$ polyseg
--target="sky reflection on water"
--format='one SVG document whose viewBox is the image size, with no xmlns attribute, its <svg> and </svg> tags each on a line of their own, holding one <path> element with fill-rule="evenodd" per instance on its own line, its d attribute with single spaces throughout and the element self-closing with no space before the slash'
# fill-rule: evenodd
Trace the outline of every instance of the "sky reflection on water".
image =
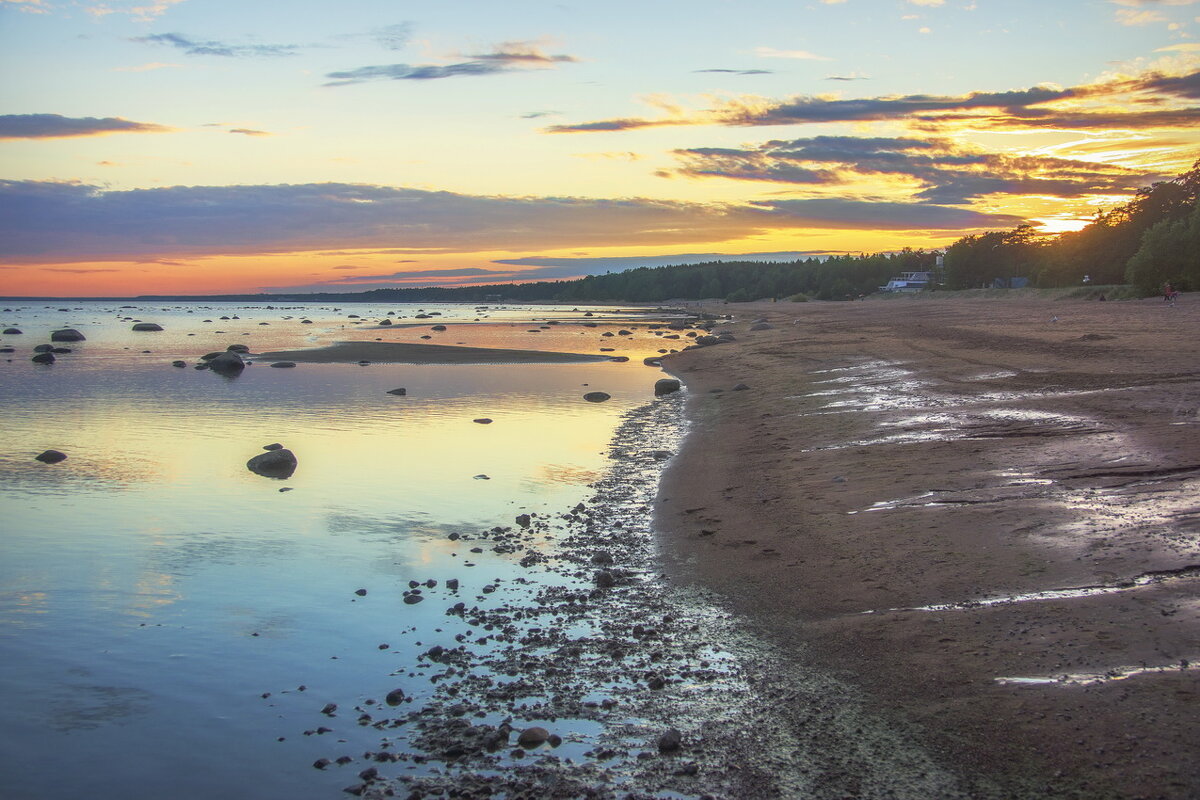
<svg viewBox="0 0 1200 800">
<path fill-rule="evenodd" d="M 0 779 L 0 795 L 14 797 L 253 796 L 244 788 L 268 779 L 275 797 L 334 797 L 347 778 L 306 768 L 328 743 L 313 741 L 260 705 L 260 693 L 291 691 L 279 702 L 322 707 L 321 692 L 387 693 L 391 672 L 416 655 L 379 648 L 403 628 L 436 629 L 444 603 L 402 604 L 409 580 L 461 578 L 465 595 L 503 576 L 525 575 L 510 555 L 474 553 L 446 536 L 509 523 L 521 511 L 563 511 L 581 500 L 606 466 L 606 446 L 622 414 L 652 398 L 657 371 L 640 363 L 664 344 L 641 328 L 631 337 L 599 337 L 631 323 L 526 334 L 535 325 L 518 323 L 450 330 L 450 343 L 560 349 L 594 353 L 599 346 L 619 347 L 629 363 L 493 366 L 303 364 L 290 371 L 253 364 L 234 380 L 168 364 L 250 338 L 255 349 L 308 347 L 344 337 L 345 313 L 379 318 L 387 309 L 242 310 L 216 334 L 207 331 L 216 310 L 157 312 L 72 302 L 69 314 L 31 304 L 0 319 L 26 333 L 1 338 L 18 351 L 0 363 L 0 430 L 0 501 L 5 519 L 0 547 L 0 685 L 7 687 L 0 741 L 11 766 Z M 300 467 L 287 481 L 263 478 L 247 471 L 245 461 L 276 441 L 296 452 Z M 48 369 L 29 363 L 31 347 L 68 324 L 89 336 Z M 356 330 L 351 338 L 417 342 L 424 329 Z M 161 321 L 167 332 L 133 334 L 123 316 Z M 45 466 L 32 458 L 47 447 L 68 453 L 66 462 Z M 602 405 L 581 400 L 593 388 L 614 396 Z M 386 394 L 397 385 L 408 389 L 406 398 Z M 354 731 L 339 731 L 352 753 Z M 301 313 L 319 321 L 300 328 Z"/>
</svg>

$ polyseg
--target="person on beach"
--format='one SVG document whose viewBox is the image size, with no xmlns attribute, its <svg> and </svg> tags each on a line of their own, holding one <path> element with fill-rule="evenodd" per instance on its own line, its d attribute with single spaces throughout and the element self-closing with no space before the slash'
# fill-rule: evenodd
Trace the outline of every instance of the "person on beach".
<svg viewBox="0 0 1200 800">
<path fill-rule="evenodd" d="M 1180 293 L 1175 289 L 1172 283 L 1166 283 L 1164 287 L 1164 301 L 1173 303 Z"/>
</svg>

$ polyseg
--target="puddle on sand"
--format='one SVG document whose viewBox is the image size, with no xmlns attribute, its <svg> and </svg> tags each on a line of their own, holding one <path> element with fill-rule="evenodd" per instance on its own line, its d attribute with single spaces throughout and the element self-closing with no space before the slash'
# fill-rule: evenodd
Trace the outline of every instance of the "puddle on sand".
<svg viewBox="0 0 1200 800">
<path fill-rule="evenodd" d="M 1002 685 L 1023 686 L 1046 686 L 1050 685 L 1071 686 L 1086 686 L 1113 682 L 1151 675 L 1159 675 L 1172 673 L 1193 672 L 1200 670 L 1200 663 L 1195 659 L 1183 659 L 1173 664 L 1154 666 L 1127 666 L 1113 668 L 1100 673 L 1072 673 L 1053 676 L 1017 677 L 995 677 L 995 682 Z"/>
</svg>

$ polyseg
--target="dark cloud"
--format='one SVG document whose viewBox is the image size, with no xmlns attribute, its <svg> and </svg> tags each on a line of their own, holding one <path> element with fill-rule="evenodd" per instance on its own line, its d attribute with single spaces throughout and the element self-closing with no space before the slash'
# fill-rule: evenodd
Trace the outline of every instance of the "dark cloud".
<svg viewBox="0 0 1200 800">
<path fill-rule="evenodd" d="M 182 51 L 187 55 L 231 57 L 257 57 L 262 56 L 275 57 L 296 55 L 300 48 L 296 45 L 233 44 L 217 41 L 198 41 L 178 33 L 164 33 L 132 38 L 136 42 L 169 46 Z"/>
<path fill-rule="evenodd" d="M 698 148 L 676 151 L 683 164 L 677 173 L 695 177 L 721 177 L 741 180 L 799 184 L 834 185 L 865 177 L 894 176 L 912 179 L 924 185 L 914 196 L 919 201 L 938 204 L 962 204 L 982 196 L 1000 194 L 1016 195 L 1039 194 L 1061 197 L 1129 193 L 1161 176 L 1125 169 L 1118 166 L 1049 157 L 1015 157 L 967 149 L 943 139 L 823 136 L 786 141 L 774 140 L 748 149 Z"/>
<path fill-rule="evenodd" d="M 713 68 L 711 69 L 706 69 L 692 70 L 696 73 L 719 73 L 739 75 L 755 75 L 774 74 L 774 70 L 752 69 L 741 70 L 733 69 L 727 69 Z"/>
<path fill-rule="evenodd" d="M 421 65 L 399 64 L 366 66 L 351 70 L 328 73 L 326 77 L 331 79 L 325 86 L 339 86 L 378 80 L 433 80 L 453 77 L 490 75 L 517 71 L 532 67 L 550 67 L 563 63 L 577 63 L 576 57 L 562 54 L 552 55 L 543 53 L 534 45 L 524 42 L 507 42 L 491 52 L 466 55 L 466 61 L 444 65 Z"/>
<path fill-rule="evenodd" d="M 1152 128 L 1195 126 L 1200 109 L 1194 108 L 1129 111 L 1118 107 L 1105 110 L 1061 110 L 1053 104 L 1068 100 L 1129 100 L 1160 105 L 1171 99 L 1200 99 L 1200 71 L 1180 76 L 1169 76 L 1156 72 L 1100 84 L 1063 88 L 1040 86 L 1001 92 L 972 92 L 961 96 L 915 95 L 846 99 L 800 96 L 771 104 L 730 102 L 690 117 L 674 116 L 656 119 L 624 118 L 551 126 L 543 130 L 548 133 L 581 133 L 603 131 L 622 131 L 653 127 L 711 124 L 731 126 L 759 126 L 819 123 L 891 121 L 911 120 L 931 125 L 975 120 L 993 129 L 1052 127 L 1084 129 L 1104 127 Z M 851 76 L 830 76 L 834 80 L 849 80 Z"/>
<path fill-rule="evenodd" d="M 822 252 L 776 251 L 733 254 L 715 252 L 703 253 L 684 253 L 650 256 L 594 257 L 548 257 L 532 256 L 509 259 L 496 259 L 491 262 L 497 264 L 534 267 L 544 270 L 558 268 L 562 275 L 578 276 L 628 270 L 633 268 L 702 263 L 725 260 L 766 262 L 791 261 L 826 254 Z"/>
<path fill-rule="evenodd" d="M 985 213 L 964 209 L 941 206 L 879 201 L 867 201 L 837 198 L 782 200 L 756 202 L 755 205 L 768 209 L 776 216 L 788 219 L 804 227 L 844 229 L 901 230 L 961 230 L 1004 227 L 1013 227 L 1026 221 L 1017 216 Z"/>
<path fill-rule="evenodd" d="M 20 114 L 16 115 L 0 115 L 0 139 L 24 139 L 81 137 L 103 135 L 115 133 L 151 133 L 172 132 L 172 128 L 156 124 L 137 122 L 117 117 L 99 118 L 91 117 L 71 118 L 56 114 Z"/>
<path fill-rule="evenodd" d="M 608 200 L 561 197 L 490 197 L 381 186 L 331 183 L 294 185 L 186 186 L 119 191 L 74 182 L 0 181 L 0 260 L 20 263 L 196 257 L 205 255 L 370 250 L 381 253 L 474 252 L 491 249 L 522 250 L 585 248 L 613 245 L 652 246 L 745 239 L 776 229 L 813 227 L 947 230 L 1008 226 L 1014 218 L 937 207 L 846 201 L 841 218 L 837 207 L 810 205 L 808 214 L 799 213 L 806 200 L 746 205 L 684 203 L 634 198 Z"/>
</svg>

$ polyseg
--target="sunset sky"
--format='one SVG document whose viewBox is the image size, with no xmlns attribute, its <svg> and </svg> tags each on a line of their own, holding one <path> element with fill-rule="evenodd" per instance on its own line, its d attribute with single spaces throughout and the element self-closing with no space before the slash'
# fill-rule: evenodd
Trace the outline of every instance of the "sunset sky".
<svg viewBox="0 0 1200 800">
<path fill-rule="evenodd" d="M 72 296 L 286 291 L 356 291 L 387 286 L 456 285 L 570 277 L 636 266 L 755 254 L 757 258 L 943 246 L 968 233 L 1034 222 L 1051 232 L 1077 228 L 1098 210 L 1122 203 L 1137 188 L 1184 172 L 1200 154 L 1200 0 L 701 0 L 649 2 L 387 2 L 383 0 L 0 0 L 0 48 L 4 84 L 0 107 L 0 294 Z"/>
</svg>

